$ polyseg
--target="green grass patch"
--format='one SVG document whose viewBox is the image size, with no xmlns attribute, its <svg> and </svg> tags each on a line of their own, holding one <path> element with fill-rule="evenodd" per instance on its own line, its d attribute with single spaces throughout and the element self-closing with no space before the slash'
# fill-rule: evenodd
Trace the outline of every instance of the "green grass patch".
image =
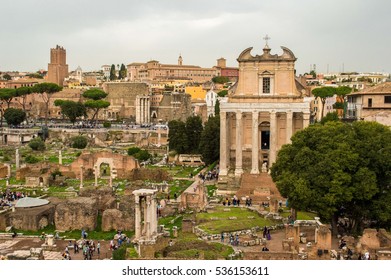
<svg viewBox="0 0 391 280">
<path fill-rule="evenodd" d="M 180 235 L 180 237 L 173 246 L 166 247 L 163 252 L 163 257 L 187 259 L 202 259 L 211 260 L 224 259 L 228 259 L 230 254 L 234 252 L 233 247 L 229 246 L 215 242 L 207 242 L 203 240 L 200 240 L 193 234 L 188 233 L 184 235 Z"/>
<path fill-rule="evenodd" d="M 276 222 L 260 217 L 258 213 L 252 211 L 246 208 L 233 207 L 225 208 L 231 210 L 228 212 L 223 211 L 224 207 L 216 207 L 215 211 L 208 213 L 198 213 L 196 217 L 199 227 L 208 233 L 213 234 L 218 234 L 222 232 L 229 232 L 247 229 L 258 226 L 260 227 L 269 226 L 273 225 Z M 230 220 L 229 217 L 236 217 L 236 220 Z M 253 218 L 248 218 L 252 216 Z"/>
<path fill-rule="evenodd" d="M 207 185 L 206 187 L 207 189 L 208 197 L 210 197 L 214 196 L 215 191 L 217 190 L 217 186 L 215 185 Z"/>
<path fill-rule="evenodd" d="M 318 214 L 317 213 L 309 212 L 304 212 L 301 211 L 297 212 L 297 220 L 314 220 L 315 216 L 316 218 Z M 289 212 L 284 212 L 279 214 L 282 215 L 280 216 L 287 218 L 292 214 Z"/>
<path fill-rule="evenodd" d="M 160 225 L 164 225 L 165 227 L 165 228 L 169 229 L 170 233 L 170 236 L 173 237 L 173 232 L 172 230 L 175 225 L 178 229 L 182 228 L 182 224 L 183 216 L 179 215 L 180 216 L 171 216 L 159 218 L 158 223 Z"/>
<path fill-rule="evenodd" d="M 178 196 L 186 190 L 193 182 L 194 181 L 188 180 L 177 180 L 169 183 L 169 188 L 170 198 L 174 198 L 174 195 L 176 192 L 177 196 Z"/>
<path fill-rule="evenodd" d="M 127 252 L 126 256 L 127 255 L 126 259 L 137 259 L 139 256 L 135 248 L 133 247 L 129 247 L 131 248 L 127 248 Z"/>
<path fill-rule="evenodd" d="M 93 230 L 95 231 L 88 231 L 88 239 L 99 240 L 110 240 L 114 238 L 114 235 L 118 232 L 114 231 L 109 231 L 107 232 L 99 231 Z M 14 230 L 18 233 L 22 233 L 23 235 L 40 236 L 43 232 L 47 234 L 53 234 L 55 233 L 55 229 L 54 225 L 50 225 L 38 231 L 29 231 L 16 229 Z M 60 237 L 63 238 L 75 239 L 77 240 L 81 238 L 81 230 L 75 230 L 71 231 L 60 232 Z M 125 233 L 129 238 L 134 235 L 134 231 L 126 231 L 122 233 Z"/>
</svg>

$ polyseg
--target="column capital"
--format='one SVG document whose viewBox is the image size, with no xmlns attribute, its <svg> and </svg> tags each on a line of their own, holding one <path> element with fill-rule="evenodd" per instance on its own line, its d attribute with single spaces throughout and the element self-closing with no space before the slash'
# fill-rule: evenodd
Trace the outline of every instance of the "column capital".
<svg viewBox="0 0 391 280">
<path fill-rule="evenodd" d="M 242 117 L 242 111 L 236 111 L 236 119 L 241 119 Z"/>
</svg>

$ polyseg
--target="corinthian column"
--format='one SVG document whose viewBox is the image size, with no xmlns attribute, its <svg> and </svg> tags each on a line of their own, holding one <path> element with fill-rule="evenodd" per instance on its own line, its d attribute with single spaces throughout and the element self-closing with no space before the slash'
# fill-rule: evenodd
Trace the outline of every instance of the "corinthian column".
<svg viewBox="0 0 391 280">
<path fill-rule="evenodd" d="M 140 202 L 140 197 L 137 195 L 135 195 L 135 237 L 136 239 L 140 238 L 141 234 L 141 219 Z"/>
<path fill-rule="evenodd" d="M 237 113 L 236 111 L 236 153 L 235 172 L 235 176 L 239 176 L 243 173 L 242 164 L 242 112 L 238 111 Z"/>
<path fill-rule="evenodd" d="M 293 124 L 292 119 L 293 121 L 293 115 L 292 111 L 287 111 L 286 116 L 286 142 L 287 144 L 291 143 L 291 139 L 293 132 Z"/>
<path fill-rule="evenodd" d="M 270 114 L 270 143 L 269 162 L 269 169 L 275 161 L 276 160 L 277 148 L 277 123 L 276 112 L 274 111 L 273 110 Z"/>
<path fill-rule="evenodd" d="M 259 116 L 258 112 L 253 112 L 252 115 L 252 165 L 251 174 L 259 174 L 259 166 L 258 161 L 259 163 L 258 155 L 259 151 L 258 142 L 258 114 Z"/>
<path fill-rule="evenodd" d="M 226 112 L 220 112 L 220 156 L 219 171 L 219 175 L 221 176 L 225 176 L 228 174 L 227 165 L 227 116 Z"/>
<path fill-rule="evenodd" d="M 310 114 L 311 113 L 303 113 L 303 129 L 309 126 Z"/>
</svg>

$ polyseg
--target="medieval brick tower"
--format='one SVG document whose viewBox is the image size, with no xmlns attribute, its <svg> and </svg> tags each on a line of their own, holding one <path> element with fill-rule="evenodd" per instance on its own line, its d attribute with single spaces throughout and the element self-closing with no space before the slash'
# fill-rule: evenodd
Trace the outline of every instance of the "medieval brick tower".
<svg viewBox="0 0 391 280">
<path fill-rule="evenodd" d="M 48 65 L 48 82 L 56 83 L 57 84 L 63 87 L 64 79 L 69 76 L 68 75 L 68 66 L 66 63 L 66 50 L 62 47 L 57 45 L 56 48 L 51 48 L 50 53 L 50 62 Z"/>
</svg>

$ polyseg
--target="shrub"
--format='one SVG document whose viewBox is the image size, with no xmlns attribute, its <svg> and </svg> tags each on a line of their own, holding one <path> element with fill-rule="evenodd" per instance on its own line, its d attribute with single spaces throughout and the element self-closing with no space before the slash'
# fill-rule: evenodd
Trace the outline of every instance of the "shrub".
<svg viewBox="0 0 391 280">
<path fill-rule="evenodd" d="M 103 127 L 106 128 L 110 128 L 111 127 L 111 123 L 107 121 L 106 120 L 103 124 Z"/>
<path fill-rule="evenodd" d="M 83 149 L 87 146 L 88 142 L 88 141 L 86 137 L 80 135 L 80 136 L 73 137 L 71 140 L 72 142 L 71 144 L 72 148 Z"/>
<path fill-rule="evenodd" d="M 125 260 L 126 258 L 126 256 L 127 246 L 122 246 L 117 249 L 118 250 L 113 251 L 112 257 L 113 255 L 113 260 Z"/>
<path fill-rule="evenodd" d="M 57 169 L 55 170 L 51 173 L 51 177 L 52 175 L 53 180 L 55 180 L 56 176 L 62 176 L 61 170 L 60 172 L 59 169 Z"/>
<path fill-rule="evenodd" d="M 141 149 L 137 147 L 130 147 L 128 150 L 128 155 L 132 156 L 133 155 L 141 151 Z"/>
<path fill-rule="evenodd" d="M 46 149 L 45 144 L 43 140 L 39 137 L 33 139 L 28 143 L 30 144 L 28 144 L 30 148 L 36 151 L 42 151 Z"/>
<path fill-rule="evenodd" d="M 144 150 L 140 150 L 139 152 L 133 155 L 134 157 L 140 161 L 145 161 L 151 158 L 152 156 L 148 151 Z"/>
<path fill-rule="evenodd" d="M 32 164 L 36 163 L 40 161 L 39 159 L 32 155 L 27 155 L 25 158 L 25 162 L 31 164 Z"/>
<path fill-rule="evenodd" d="M 26 113 L 23 110 L 19 109 L 11 108 L 9 108 L 5 110 L 4 117 L 8 125 L 12 125 L 16 126 L 20 124 L 24 121 L 26 117 Z"/>
</svg>

